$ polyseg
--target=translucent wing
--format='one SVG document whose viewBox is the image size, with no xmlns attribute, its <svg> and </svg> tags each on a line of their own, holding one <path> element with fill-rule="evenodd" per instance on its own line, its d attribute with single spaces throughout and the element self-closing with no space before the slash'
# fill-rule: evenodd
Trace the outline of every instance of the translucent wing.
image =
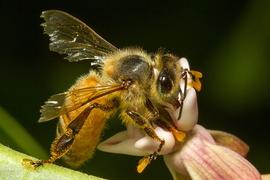
<svg viewBox="0 0 270 180">
<path fill-rule="evenodd" d="M 72 111 L 79 108 L 80 107 L 96 99 L 107 95 L 117 91 L 123 90 L 126 87 L 122 85 L 108 85 L 110 86 L 105 86 L 89 87 L 80 89 L 76 89 L 66 92 L 58 94 L 56 94 L 50 97 L 41 108 L 40 113 L 41 111 L 41 116 L 39 120 L 39 122 L 43 122 L 51 120 L 64 114 Z"/>
<path fill-rule="evenodd" d="M 105 40 L 89 27 L 84 23 L 78 19 L 65 12 L 57 10 L 48 10 L 42 12 L 41 17 L 46 21 L 41 24 L 44 28 L 44 33 L 49 35 L 51 43 L 50 44 L 50 50 L 58 53 L 67 55 L 65 58 L 72 62 L 75 62 L 87 59 L 91 59 L 93 64 L 98 64 L 102 63 L 102 59 L 109 53 L 118 49 Z"/>
</svg>

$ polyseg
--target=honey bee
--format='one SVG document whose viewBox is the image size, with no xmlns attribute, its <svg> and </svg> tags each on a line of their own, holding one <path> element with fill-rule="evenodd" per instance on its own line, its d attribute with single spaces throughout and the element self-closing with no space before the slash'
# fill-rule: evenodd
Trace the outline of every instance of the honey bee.
<svg viewBox="0 0 270 180">
<path fill-rule="evenodd" d="M 137 170 L 140 174 L 150 162 L 157 157 L 165 142 L 165 140 L 159 138 L 154 130 L 154 126 L 158 124 L 166 128 L 174 134 L 175 138 L 179 141 L 183 141 L 185 136 L 185 132 L 179 131 L 173 123 L 164 109 L 169 103 L 176 108 L 182 108 L 186 93 L 187 79 L 188 75 L 192 75 L 195 79 L 196 84 L 195 88 L 200 90 L 200 82 L 198 85 L 198 80 L 202 74 L 195 71 L 190 71 L 181 67 L 178 57 L 160 50 L 156 53 L 150 54 L 139 48 L 133 48 L 119 49 L 114 46 L 105 40 L 84 23 L 67 13 L 59 10 L 48 10 L 41 13 L 41 17 L 45 21 L 42 25 L 44 29 L 44 33 L 50 36 L 50 50 L 62 54 L 66 54 L 65 58 L 71 62 L 76 62 L 84 60 L 89 60 L 91 69 L 89 73 L 79 78 L 73 86 L 66 92 L 54 95 L 49 98 L 41 108 L 41 116 L 38 122 L 45 122 L 59 117 L 59 122 L 57 128 L 57 135 L 51 146 L 49 159 L 45 160 L 33 161 L 32 165 L 37 167 L 45 163 L 52 163 L 56 160 L 62 157 L 67 164 L 75 168 L 80 166 L 93 155 L 96 147 L 99 142 L 102 131 L 108 119 L 118 111 L 120 117 L 125 124 L 130 124 L 142 129 L 147 135 L 160 143 L 159 148 L 151 154 L 142 158 L 139 162 Z M 179 86 L 180 82 L 184 82 L 184 89 Z M 179 93 L 181 97 L 179 102 Z M 181 116 L 181 110 L 178 115 Z"/>
</svg>

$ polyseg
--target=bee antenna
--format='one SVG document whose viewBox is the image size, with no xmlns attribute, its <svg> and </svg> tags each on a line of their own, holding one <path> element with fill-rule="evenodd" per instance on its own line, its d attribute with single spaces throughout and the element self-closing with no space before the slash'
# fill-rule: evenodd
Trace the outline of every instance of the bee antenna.
<svg viewBox="0 0 270 180">
<path fill-rule="evenodd" d="M 188 76 L 187 76 L 189 72 L 189 70 L 188 69 L 184 69 L 182 75 L 181 73 L 181 77 L 180 78 L 184 80 L 184 87 L 182 91 L 181 87 L 181 85 L 179 90 L 180 98 L 180 108 L 178 116 L 178 119 L 182 118 L 181 117 L 183 106 L 184 101 L 186 97 L 187 85 L 187 80 Z"/>
</svg>

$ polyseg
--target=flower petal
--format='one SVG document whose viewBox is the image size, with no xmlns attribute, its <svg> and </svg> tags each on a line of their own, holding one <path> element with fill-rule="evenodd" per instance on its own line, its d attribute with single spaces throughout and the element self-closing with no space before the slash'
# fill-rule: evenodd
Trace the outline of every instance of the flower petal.
<svg viewBox="0 0 270 180">
<path fill-rule="evenodd" d="M 176 111 L 173 107 L 169 107 L 165 108 L 170 115 L 173 120 L 175 125 L 177 126 L 178 130 L 185 131 L 189 131 L 197 124 L 198 118 L 198 112 L 197 97 L 195 89 L 191 88 L 188 88 L 187 91 L 186 97 L 184 101 L 183 106 L 182 113 L 180 119 L 178 119 L 179 112 L 180 108 L 179 107 Z"/>
<path fill-rule="evenodd" d="M 142 138 L 144 135 L 136 128 L 131 128 L 130 126 L 129 130 L 126 131 L 122 131 L 118 133 L 106 140 L 100 143 L 97 148 L 98 149 L 105 152 L 114 153 L 124 154 L 136 156 L 142 156 L 146 155 L 146 152 L 142 150 L 135 148 L 134 146 L 137 140 Z"/>
<path fill-rule="evenodd" d="M 214 139 L 216 143 L 217 144 L 228 148 L 236 152 L 244 157 L 246 157 L 247 154 L 249 150 L 249 146 L 243 141 L 239 138 L 229 133 L 224 132 L 222 131 L 212 130 L 208 130 L 208 131 Z"/>
<path fill-rule="evenodd" d="M 198 120 L 198 112 L 197 97 L 195 89 L 191 88 L 190 87 L 187 91 L 186 97 L 184 101 L 183 106 L 182 114 L 180 119 L 177 119 L 177 123 L 176 124 L 179 129 L 180 130 L 185 131 L 189 131 L 197 124 Z"/>
<path fill-rule="evenodd" d="M 156 134 L 162 139 L 166 141 L 165 142 L 160 152 L 158 153 L 161 155 L 167 154 L 173 151 L 173 149 L 175 145 L 175 139 L 172 133 L 161 128 L 157 127 L 155 130 Z M 139 149 L 150 154 L 156 151 L 158 148 L 160 144 L 161 143 L 157 141 L 148 136 L 146 136 L 141 139 L 137 140 L 135 144 L 135 148 Z"/>
<path fill-rule="evenodd" d="M 232 177 L 234 177 L 231 179 L 260 179 L 260 175 L 256 168 L 248 161 L 240 155 L 237 153 L 227 148 L 220 146 L 207 143 L 206 145 L 207 145 L 209 150 L 209 154 L 216 158 L 215 161 L 217 164 L 223 167 L 222 169 L 224 169 L 228 166 L 229 173 L 228 174 Z"/>
<path fill-rule="evenodd" d="M 260 179 L 260 175 L 256 169 L 245 159 L 236 153 L 228 149 L 221 146 L 215 145 L 205 142 L 206 148 L 206 153 L 203 158 L 203 163 L 198 163 L 198 161 L 192 160 L 185 160 L 184 163 L 187 170 L 192 179 L 214 179 L 212 180 L 221 179 L 227 179 L 229 180 L 234 179 L 241 180 L 241 179 L 245 180 L 252 179 L 250 180 Z"/>
<path fill-rule="evenodd" d="M 164 157 L 165 162 L 175 178 L 177 174 L 189 175 L 193 179 L 229 179 L 227 180 L 236 179 L 260 179 L 260 175 L 256 168 L 244 158 L 240 155 L 233 151 L 227 148 L 222 146 L 216 145 L 214 141 L 208 132 L 202 127 L 197 125 L 194 129 L 193 134 L 183 147 L 176 152 L 169 154 Z"/>
<path fill-rule="evenodd" d="M 203 141 L 207 141 L 213 143 L 214 143 L 214 141 L 210 134 L 208 133 L 206 129 L 199 125 L 196 125 L 193 130 L 189 135 L 188 133 L 188 138 L 185 143 L 186 144 L 179 144 L 176 151 L 172 153 L 165 156 L 164 155 L 164 160 L 172 175 L 175 176 L 178 174 L 188 175 L 188 173 L 183 162 L 185 161 L 183 160 L 189 158 L 190 154 L 192 157 L 195 150 L 195 152 L 200 152 L 200 148 L 201 150 L 204 146 Z M 199 156 L 194 156 L 195 160 L 201 161 L 200 160 L 200 156 L 198 155 Z"/>
<path fill-rule="evenodd" d="M 179 59 L 179 63 L 182 68 L 185 69 L 190 70 L 190 67 L 188 61 L 185 57 L 183 57 Z"/>
<path fill-rule="evenodd" d="M 106 140 L 100 143 L 97 148 L 102 151 L 106 152 L 124 154 L 136 156 L 143 156 L 148 155 L 154 152 L 158 149 L 159 143 L 159 142 L 146 135 L 141 130 L 136 127 L 132 126 L 128 126 L 128 127 L 127 131 L 123 131 L 119 133 L 118 133 Z M 172 133 L 161 128 L 157 127 L 155 131 L 160 138 L 165 140 L 165 143 L 160 153 L 158 154 L 162 155 L 167 154 L 173 151 L 173 149 L 175 146 L 175 139 Z"/>
</svg>

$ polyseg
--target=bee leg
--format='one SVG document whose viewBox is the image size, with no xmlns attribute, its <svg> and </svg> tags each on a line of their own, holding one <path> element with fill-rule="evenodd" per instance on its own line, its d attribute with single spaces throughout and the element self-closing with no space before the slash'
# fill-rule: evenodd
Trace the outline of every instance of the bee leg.
<svg viewBox="0 0 270 180">
<path fill-rule="evenodd" d="M 159 119 L 158 120 L 159 114 L 159 113 L 157 109 L 154 106 L 150 100 L 151 99 L 146 99 L 146 104 L 145 104 L 147 108 L 153 115 L 154 123 L 159 126 L 163 128 L 168 130 L 168 131 L 172 132 L 172 133 L 177 141 L 182 142 L 183 142 L 184 138 L 185 138 L 186 134 L 182 131 L 177 130 L 177 128 L 173 123 L 172 121 L 166 121 Z"/>
<path fill-rule="evenodd" d="M 132 111 L 126 111 L 127 115 L 141 128 L 145 131 L 147 135 L 156 140 L 160 142 L 160 144 L 158 148 L 154 153 L 144 157 L 139 161 L 137 168 L 137 172 L 140 173 L 144 170 L 151 161 L 156 159 L 158 155 L 158 154 L 161 150 L 165 142 L 164 140 L 160 139 L 154 130 L 154 129 L 152 126 L 146 119 L 136 112 Z"/>
<path fill-rule="evenodd" d="M 110 111 L 115 107 L 110 107 L 96 103 L 94 103 L 86 108 L 71 122 L 70 122 L 66 128 L 64 134 L 59 137 L 55 139 L 51 146 L 51 151 L 50 149 L 51 154 L 49 159 L 36 161 L 31 163 L 32 166 L 37 167 L 42 165 L 45 163 L 52 163 L 56 160 L 60 158 L 68 152 L 72 145 L 76 136 L 79 132 L 90 113 L 94 108 L 97 108 L 103 111 Z"/>
</svg>

